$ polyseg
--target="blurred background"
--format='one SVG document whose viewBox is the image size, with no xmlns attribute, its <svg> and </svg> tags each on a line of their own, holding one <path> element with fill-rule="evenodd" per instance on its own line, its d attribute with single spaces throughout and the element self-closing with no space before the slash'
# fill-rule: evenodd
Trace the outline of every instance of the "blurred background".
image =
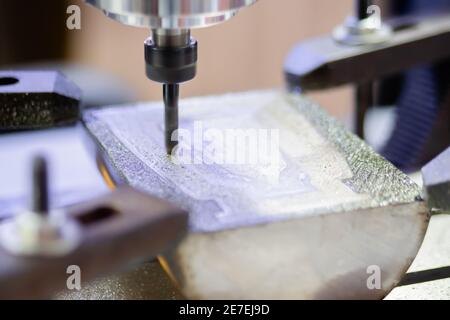
<svg viewBox="0 0 450 320">
<path fill-rule="evenodd" d="M 103 16 L 101 12 L 87 5 L 82 0 L 43 0 L 26 2 L 27 11 L 23 7 L 25 2 L 12 0 L 0 0 L 0 69 L 16 68 L 45 67 L 61 69 L 83 89 L 86 98 L 98 104 L 120 103 L 139 100 L 161 100 L 161 86 L 146 79 L 144 70 L 143 41 L 151 35 L 149 30 L 125 26 Z M 181 93 L 183 97 L 207 95 L 283 86 L 283 63 L 289 50 L 298 42 L 309 37 L 331 32 L 334 27 L 343 22 L 353 8 L 353 0 L 325 1 L 301 0 L 261 0 L 251 8 L 244 9 L 232 20 L 214 27 L 194 30 L 193 34 L 199 42 L 199 54 L 198 75 L 194 80 L 182 86 Z M 351 119 L 352 101 L 352 88 L 345 87 L 312 94 L 312 98 L 339 118 L 345 120 Z M 70 31 L 66 27 L 66 9 L 71 3 L 81 6 L 82 29 Z"/>
</svg>

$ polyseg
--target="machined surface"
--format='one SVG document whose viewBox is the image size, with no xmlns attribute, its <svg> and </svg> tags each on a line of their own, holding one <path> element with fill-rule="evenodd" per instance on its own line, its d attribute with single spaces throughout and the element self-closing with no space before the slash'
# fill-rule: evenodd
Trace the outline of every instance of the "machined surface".
<svg viewBox="0 0 450 320">
<path fill-rule="evenodd" d="M 428 213 L 417 185 L 310 101 L 300 96 L 286 95 L 271 91 L 266 91 L 182 100 L 180 127 L 192 130 L 200 120 L 205 128 L 241 128 L 278 129 L 282 163 L 275 167 L 260 165 L 239 165 L 196 163 L 184 165 L 175 164 L 168 160 L 162 143 L 163 129 L 159 121 L 162 111 L 159 103 L 108 109 L 84 113 L 85 125 L 98 145 L 118 183 L 126 183 L 173 202 L 190 212 L 190 235 L 167 258 L 186 297 L 209 298 L 382 298 L 398 283 L 417 253 L 427 227 Z M 383 276 L 383 287 L 379 290 L 367 290 L 367 268 L 371 265 L 380 266 Z"/>
<path fill-rule="evenodd" d="M 279 208 L 280 202 L 267 201 L 272 207 L 265 209 L 261 202 L 257 210 L 264 210 L 258 214 L 242 213 L 243 207 L 250 211 L 252 202 L 276 197 L 285 193 L 302 195 L 315 189 L 305 171 L 305 167 L 290 159 L 301 157 L 306 145 L 310 153 L 314 154 L 311 142 L 307 143 L 297 134 L 289 131 L 301 125 L 288 118 L 296 113 L 295 106 L 301 107 L 306 119 L 302 119 L 304 126 L 311 130 L 318 126 L 321 133 L 314 136 L 322 142 L 332 139 L 333 143 L 326 143 L 330 150 L 344 156 L 343 161 L 334 163 L 330 160 L 331 155 L 323 154 L 324 159 L 315 158 L 310 166 L 326 166 L 329 160 L 334 167 L 327 168 L 326 174 L 332 175 L 329 179 L 333 180 L 335 175 L 342 175 L 341 170 L 348 170 L 348 176 L 336 185 L 330 186 L 330 208 L 337 203 L 335 211 L 361 208 L 360 204 L 355 205 L 354 201 L 368 192 L 370 197 L 366 207 L 413 202 L 420 196 L 420 189 L 406 176 L 385 161 L 363 142 L 341 127 L 337 121 L 331 120 L 316 106 L 305 99 L 290 95 L 276 100 L 277 96 L 273 91 L 242 94 L 233 99 L 210 97 L 182 101 L 183 106 L 180 110 L 180 128 L 193 130 L 195 121 L 204 121 L 206 130 L 214 122 L 220 127 L 224 126 L 250 128 L 261 126 L 260 121 L 264 120 L 263 128 L 280 129 L 280 120 L 288 129 L 282 129 L 280 140 L 288 145 L 280 168 L 282 181 L 269 185 L 270 180 L 264 178 L 272 168 L 261 168 L 253 169 L 251 165 L 208 165 L 203 163 L 181 166 L 170 162 L 164 150 L 163 127 L 159 121 L 161 111 L 158 103 L 100 110 L 84 113 L 84 120 L 88 129 L 105 150 L 114 167 L 126 182 L 133 184 L 139 181 L 146 190 L 178 203 L 189 209 L 192 230 L 201 232 L 214 231 L 265 221 L 267 217 L 273 220 L 271 209 L 280 210 L 275 219 L 279 220 L 296 214 L 297 206 Z M 316 213 L 326 207 L 327 198 L 319 194 L 320 198 L 311 198 L 308 213 Z M 333 199 L 341 184 L 348 199 Z M 147 168 L 148 175 L 142 178 L 140 165 Z M 243 113 L 238 119 L 234 116 L 235 109 Z M 166 191 L 172 188 L 178 190 L 172 196 Z M 261 174 L 261 181 L 253 181 L 255 175 Z M 292 181 L 289 173 L 299 173 Z M 391 182 L 388 189 L 383 184 L 384 180 Z M 286 103 L 277 108 L 276 102 Z M 338 151 L 332 149 L 333 144 L 339 147 Z M 367 174 L 376 169 L 378 174 Z M 233 172 L 239 169 L 240 175 Z M 242 103 L 247 107 L 241 109 Z M 289 146 L 287 142 L 296 143 Z"/>
<path fill-rule="evenodd" d="M 180 29 L 204 27 L 210 26 L 227 20 L 234 16 L 243 7 L 248 6 L 256 2 L 256 0 L 86 0 L 86 2 L 91 4 L 104 11 L 107 16 L 122 23 L 134 26 L 143 27 L 149 27 L 153 29 Z"/>
</svg>

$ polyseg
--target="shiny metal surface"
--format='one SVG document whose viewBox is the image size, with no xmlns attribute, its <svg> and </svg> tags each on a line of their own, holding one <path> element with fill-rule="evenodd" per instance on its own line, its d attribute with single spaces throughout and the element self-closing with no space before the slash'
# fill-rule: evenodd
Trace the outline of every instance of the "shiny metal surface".
<svg viewBox="0 0 450 320">
<path fill-rule="evenodd" d="M 191 40 L 190 29 L 174 29 L 176 30 L 168 29 L 153 29 L 153 37 L 149 39 L 153 41 L 157 47 L 183 47 L 189 45 Z"/>
<path fill-rule="evenodd" d="M 145 27 L 167 29 L 180 29 L 206 27 L 225 21 L 236 15 L 239 9 L 252 4 L 258 0 L 86 0 L 86 2 L 102 10 L 107 16 L 124 24 L 140 27 Z"/>
<path fill-rule="evenodd" d="M 162 111 L 159 103 L 118 107 L 86 112 L 84 118 L 86 127 L 102 153 L 117 184 L 125 183 L 180 205 L 189 212 L 189 234 L 177 248 L 165 255 L 166 261 L 184 296 L 191 299 L 378 299 L 383 297 L 398 283 L 417 253 L 427 227 L 428 211 L 421 197 L 420 188 L 407 177 L 306 98 L 269 91 L 185 99 L 180 114 L 180 128 L 192 132 L 201 123 L 203 130 L 237 128 L 279 129 L 279 165 L 212 163 L 203 151 L 208 142 L 200 141 L 189 154 L 205 160 L 181 165 L 171 162 L 167 156 L 161 138 L 164 132 L 160 122 Z M 367 286 L 368 268 L 374 266 L 382 270 L 382 286 L 374 291 Z M 217 146 L 226 153 L 231 149 Z"/>
</svg>

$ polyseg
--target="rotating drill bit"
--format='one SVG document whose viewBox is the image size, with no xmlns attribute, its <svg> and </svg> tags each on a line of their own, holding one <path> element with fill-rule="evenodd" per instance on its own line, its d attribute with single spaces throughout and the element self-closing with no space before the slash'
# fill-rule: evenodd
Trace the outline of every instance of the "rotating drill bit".
<svg viewBox="0 0 450 320">
<path fill-rule="evenodd" d="M 163 84 L 163 93 L 165 108 L 165 141 L 167 153 L 171 155 L 177 143 L 179 84 L 195 78 L 197 59 L 197 42 L 190 37 L 190 29 L 212 26 L 228 20 L 237 14 L 240 9 L 253 4 L 258 0 L 84 0 L 88 3 L 100 9 L 109 17 L 124 24 L 140 27 L 149 27 L 154 35 L 145 41 L 146 72 L 149 79 Z"/>
<path fill-rule="evenodd" d="M 165 118 L 164 124 L 165 144 L 166 150 L 169 155 L 173 152 L 178 143 L 178 114 L 179 84 L 190 80 L 194 78 L 196 73 L 197 55 L 197 42 L 190 35 L 190 31 L 186 29 L 176 29 L 172 30 L 162 29 L 155 29 L 153 32 L 153 37 L 148 39 L 145 43 L 146 71 L 148 78 L 152 80 L 163 84 L 163 97 L 165 110 L 164 114 Z"/>
<path fill-rule="evenodd" d="M 178 128 L 178 110 L 179 88 L 179 84 L 163 84 L 163 93 L 165 112 L 164 111 L 165 121 L 165 144 L 167 153 L 171 154 L 175 147 L 177 146 L 178 136 L 177 132 Z"/>
</svg>

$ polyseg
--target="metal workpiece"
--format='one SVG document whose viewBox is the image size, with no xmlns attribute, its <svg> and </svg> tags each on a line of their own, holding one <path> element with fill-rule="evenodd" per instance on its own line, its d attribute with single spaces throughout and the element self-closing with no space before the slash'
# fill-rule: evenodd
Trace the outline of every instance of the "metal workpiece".
<svg viewBox="0 0 450 320">
<path fill-rule="evenodd" d="M 180 124 L 185 136 L 189 131 L 192 137 L 182 143 L 182 155 L 193 157 L 180 162 L 168 158 L 161 138 L 164 134 L 159 121 L 162 111 L 159 103 L 119 106 L 107 109 L 86 111 L 83 116 L 85 127 L 95 142 L 112 176 L 121 178 L 116 182 L 129 185 L 172 202 L 189 212 L 189 233 L 178 246 L 164 255 L 166 261 L 182 292 L 187 298 L 218 299 L 290 299 L 357 298 L 378 299 L 383 297 L 398 283 L 417 253 L 427 228 L 429 211 L 422 199 L 421 189 L 404 174 L 305 97 L 270 91 L 252 92 L 181 100 Z M 210 130 L 225 132 L 231 128 L 250 130 L 265 130 L 273 143 L 273 162 L 216 162 L 206 150 L 212 141 L 193 141 Z M 379 266 L 383 278 L 381 290 L 371 290 L 366 286 L 369 266 Z M 234 151 L 220 144 L 216 144 L 218 154 Z M 244 145 L 245 152 L 258 152 L 249 145 Z M 98 284 L 97 297 L 102 298 L 102 285 Z M 96 291 L 90 286 L 89 296 Z"/>
<path fill-rule="evenodd" d="M 445 213 L 450 214 L 450 147 L 422 168 L 422 174 L 427 201 L 430 208 L 435 214 Z"/>
<path fill-rule="evenodd" d="M 236 15 L 239 10 L 256 2 L 258 0 L 86 0 L 86 2 L 100 9 L 109 17 L 124 24 L 140 27 L 147 27 L 153 29 L 187 29 L 205 27 L 211 26 L 225 21 Z"/>
<path fill-rule="evenodd" d="M 53 71 L 0 71 L 0 130 L 21 130 L 45 128 L 73 124 L 79 121 L 81 93 L 80 89 L 72 82 L 59 72 Z"/>
<path fill-rule="evenodd" d="M 450 56 L 450 28 L 450 16 L 446 16 L 426 18 L 416 24 L 396 30 L 388 40 L 379 44 L 362 46 L 350 46 L 339 44 L 332 36 L 324 36 L 315 38 L 297 45 L 289 54 L 285 62 L 285 76 L 289 87 L 296 90 L 308 91 L 332 88 L 342 85 L 356 83 L 365 83 L 403 71 L 414 66 L 444 59 Z"/>
</svg>

